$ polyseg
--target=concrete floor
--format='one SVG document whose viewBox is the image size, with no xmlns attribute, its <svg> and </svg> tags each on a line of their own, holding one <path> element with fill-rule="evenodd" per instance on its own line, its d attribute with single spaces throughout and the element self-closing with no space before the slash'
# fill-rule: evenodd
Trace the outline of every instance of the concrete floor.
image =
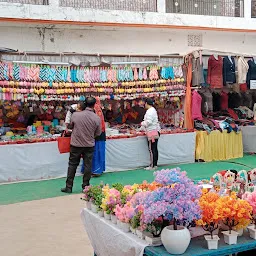
<svg viewBox="0 0 256 256">
<path fill-rule="evenodd" d="M 83 226 L 80 216 L 80 211 L 84 206 L 85 202 L 79 199 L 81 195 L 72 195 L 68 196 L 54 198 L 0 206 L 0 255 L 11 256 L 76 256 L 80 255 L 87 256 L 93 256 L 93 251 Z"/>
</svg>

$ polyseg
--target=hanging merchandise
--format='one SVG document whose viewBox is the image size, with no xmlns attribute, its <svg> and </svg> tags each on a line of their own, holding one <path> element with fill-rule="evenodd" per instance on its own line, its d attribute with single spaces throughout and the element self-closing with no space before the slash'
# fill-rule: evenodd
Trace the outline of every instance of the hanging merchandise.
<svg viewBox="0 0 256 256">
<path fill-rule="evenodd" d="M 196 91 L 198 90 L 194 90 L 192 94 L 192 119 L 195 120 L 200 120 L 204 119 L 202 117 L 201 104 L 202 106 L 202 99 L 201 95 Z"/>
<path fill-rule="evenodd" d="M 248 65 L 249 67 L 247 75 L 247 81 L 246 79 L 247 84 L 247 88 L 250 89 L 256 89 L 256 57 L 248 61 Z"/>
<path fill-rule="evenodd" d="M 228 85 L 229 84 L 235 84 L 236 82 L 236 75 L 235 73 L 236 69 L 235 64 L 235 60 L 234 58 L 230 56 L 227 56 L 223 58 L 223 82 L 224 86 Z"/>
<path fill-rule="evenodd" d="M 207 82 L 211 87 L 212 88 L 222 88 L 223 86 L 223 60 L 221 56 L 215 55 L 211 55 L 208 61 L 208 67 Z"/>
<path fill-rule="evenodd" d="M 247 62 L 242 55 L 238 59 L 237 67 L 238 71 L 238 82 L 239 84 L 243 84 L 246 83 L 246 78 L 249 67 L 248 63 Z"/>
<path fill-rule="evenodd" d="M 205 83 L 203 73 L 203 64 L 202 60 L 201 53 L 197 51 L 195 51 L 194 53 L 193 51 L 192 66 L 192 82 L 192 86 L 199 86 Z"/>
</svg>

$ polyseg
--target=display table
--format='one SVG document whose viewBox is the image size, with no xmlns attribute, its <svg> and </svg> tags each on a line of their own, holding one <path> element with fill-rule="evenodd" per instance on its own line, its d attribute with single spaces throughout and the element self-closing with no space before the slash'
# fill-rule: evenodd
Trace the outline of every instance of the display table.
<svg viewBox="0 0 256 256">
<path fill-rule="evenodd" d="M 217 130 L 213 130 L 209 135 L 206 131 L 198 131 L 196 137 L 196 160 L 204 160 L 205 162 L 216 161 L 226 160 L 235 158 L 239 158 L 243 157 L 243 151 L 242 132 L 237 133 L 233 132 L 229 133 L 226 131 L 221 132 Z"/>
<path fill-rule="evenodd" d="M 241 129 L 243 137 L 243 148 L 245 153 L 256 153 L 256 126 L 242 126 Z"/>
<path fill-rule="evenodd" d="M 131 233 L 125 233 L 114 224 L 109 221 L 102 218 L 85 208 L 81 212 L 81 218 L 83 222 L 84 226 L 94 250 L 97 256 L 143 256 L 144 248 L 148 245 L 145 240 L 141 240 L 136 236 Z"/>
<path fill-rule="evenodd" d="M 6 145 L 0 146 L 0 154 L 1 158 L 0 167 L 0 182 L 30 180 L 34 180 L 48 178 L 65 177 L 67 171 L 69 154 L 60 154 L 58 150 L 57 142 L 41 142 L 43 143 L 22 144 Z M 111 172 L 116 171 L 130 170 L 149 165 L 149 155 L 146 137 L 137 137 L 133 138 L 106 140 L 106 170 Z M 195 133 L 183 133 L 179 134 L 161 135 L 159 142 L 159 164 L 162 165 L 171 164 L 190 163 L 194 162 L 195 142 Z"/>
<path fill-rule="evenodd" d="M 163 246 L 153 247 L 148 245 L 146 241 L 139 238 L 131 233 L 125 233 L 116 225 L 111 223 L 111 221 L 106 220 L 93 213 L 86 208 L 81 211 L 81 218 L 94 250 L 96 256 L 143 256 L 141 255 L 150 256 L 172 256 L 165 249 Z M 207 243 L 203 236 L 201 237 L 193 238 L 186 252 L 182 256 L 220 256 L 229 255 L 233 253 L 242 252 L 254 249 L 256 249 L 256 241 L 250 238 L 246 231 L 243 236 L 238 238 L 238 244 L 234 245 L 228 245 L 224 243 L 223 237 L 220 233 L 219 250 L 207 250 Z"/>
<path fill-rule="evenodd" d="M 230 255 L 234 253 L 242 252 L 254 249 L 256 249 L 256 240 L 251 239 L 248 234 L 249 233 L 245 233 L 242 237 L 238 237 L 238 244 L 234 245 L 228 245 L 224 243 L 223 236 L 222 234 L 218 235 L 220 236 L 219 246 L 218 250 L 208 250 L 207 247 L 207 243 L 204 237 L 200 237 L 192 239 L 190 244 L 187 250 L 182 256 L 223 256 Z M 161 247 L 146 247 L 144 252 L 145 256 L 169 256 L 173 255 L 167 252 L 163 246 L 159 246 Z"/>
</svg>

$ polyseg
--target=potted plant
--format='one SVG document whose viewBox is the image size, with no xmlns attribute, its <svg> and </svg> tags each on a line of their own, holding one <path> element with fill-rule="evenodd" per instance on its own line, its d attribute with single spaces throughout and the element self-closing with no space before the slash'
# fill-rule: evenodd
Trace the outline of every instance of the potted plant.
<svg viewBox="0 0 256 256">
<path fill-rule="evenodd" d="M 92 186 L 86 186 L 83 191 L 84 197 L 80 199 L 87 201 L 86 202 L 86 208 L 90 210 L 91 210 L 91 199 L 92 195 L 91 192 Z"/>
<path fill-rule="evenodd" d="M 159 171 L 154 173 L 155 177 L 155 181 L 163 186 L 152 192 L 146 197 L 144 204 L 143 222 L 146 224 L 150 224 L 161 216 L 166 220 L 171 221 L 172 225 L 165 227 L 161 233 L 161 239 L 164 246 L 167 251 L 172 254 L 183 254 L 189 245 L 191 238 L 189 230 L 186 227 L 177 225 L 177 221 L 181 221 L 183 223 L 190 223 L 201 218 L 201 212 L 198 201 L 201 195 L 201 189 L 196 185 L 186 176 L 186 172 L 181 172 L 179 168 Z"/>
<path fill-rule="evenodd" d="M 248 227 L 248 228 L 250 235 L 251 238 L 256 239 L 256 191 L 251 192 L 253 193 L 246 192 L 243 196 L 244 201 L 245 200 L 251 205 L 252 209 L 252 219 L 253 225 L 249 226 Z"/>
<path fill-rule="evenodd" d="M 217 207 L 220 214 L 221 215 L 223 220 L 223 224 L 227 226 L 228 227 L 228 231 L 223 231 L 224 239 L 225 243 L 230 244 L 228 245 L 236 244 L 237 240 L 238 232 L 237 232 L 233 230 L 236 226 L 240 225 L 240 228 L 246 227 L 249 223 L 251 218 L 251 212 L 252 208 L 248 202 L 237 198 L 236 193 L 232 192 L 230 196 L 224 196 L 219 198 L 218 201 L 218 205 Z"/>
<path fill-rule="evenodd" d="M 118 205 L 117 205 L 115 209 L 115 213 L 118 220 L 121 222 L 120 227 L 125 233 L 131 232 L 130 231 L 130 222 L 133 217 L 134 213 L 134 208 L 132 207 L 130 202 L 128 202 L 122 207 Z"/>
<path fill-rule="evenodd" d="M 199 201 L 199 203 L 202 213 L 202 217 L 201 219 L 197 221 L 197 225 L 199 225 L 206 231 L 211 235 L 206 235 L 204 236 L 206 241 L 207 241 L 208 247 L 209 250 L 216 249 L 218 249 L 218 246 L 219 236 L 213 234 L 215 230 L 218 230 L 218 225 L 219 221 L 221 221 L 222 217 L 219 212 L 218 210 L 217 203 L 218 205 L 218 200 L 220 197 L 217 193 L 211 192 L 207 193 L 204 193 L 201 197 Z"/>
<path fill-rule="evenodd" d="M 110 189 L 108 185 L 107 185 L 103 187 L 102 191 L 103 193 L 103 197 L 101 207 L 104 211 L 104 215 L 105 219 L 110 220 L 112 215 L 112 221 L 116 223 L 116 218 L 113 218 L 114 216 L 115 207 L 121 203 L 121 197 L 120 193 L 117 189 L 113 188 Z"/>
<path fill-rule="evenodd" d="M 92 186 L 90 190 L 91 196 L 91 208 L 92 212 L 96 213 L 98 212 L 100 208 L 98 207 L 102 204 L 101 203 L 103 197 L 102 186 Z"/>
</svg>

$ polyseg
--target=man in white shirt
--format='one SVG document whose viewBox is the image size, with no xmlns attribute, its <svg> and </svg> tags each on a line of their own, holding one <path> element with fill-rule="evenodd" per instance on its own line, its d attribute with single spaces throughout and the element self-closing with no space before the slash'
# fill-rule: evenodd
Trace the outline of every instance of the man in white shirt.
<svg viewBox="0 0 256 256">
<path fill-rule="evenodd" d="M 144 117 L 144 121 L 141 124 L 142 128 L 146 131 L 148 140 L 148 144 L 150 155 L 150 166 L 144 169 L 149 170 L 153 170 L 157 169 L 158 157 L 158 140 L 160 136 L 160 125 L 158 119 L 158 115 L 156 110 L 153 106 L 154 102 L 151 98 L 147 98 L 145 102 L 145 107 L 147 110 Z"/>
</svg>

